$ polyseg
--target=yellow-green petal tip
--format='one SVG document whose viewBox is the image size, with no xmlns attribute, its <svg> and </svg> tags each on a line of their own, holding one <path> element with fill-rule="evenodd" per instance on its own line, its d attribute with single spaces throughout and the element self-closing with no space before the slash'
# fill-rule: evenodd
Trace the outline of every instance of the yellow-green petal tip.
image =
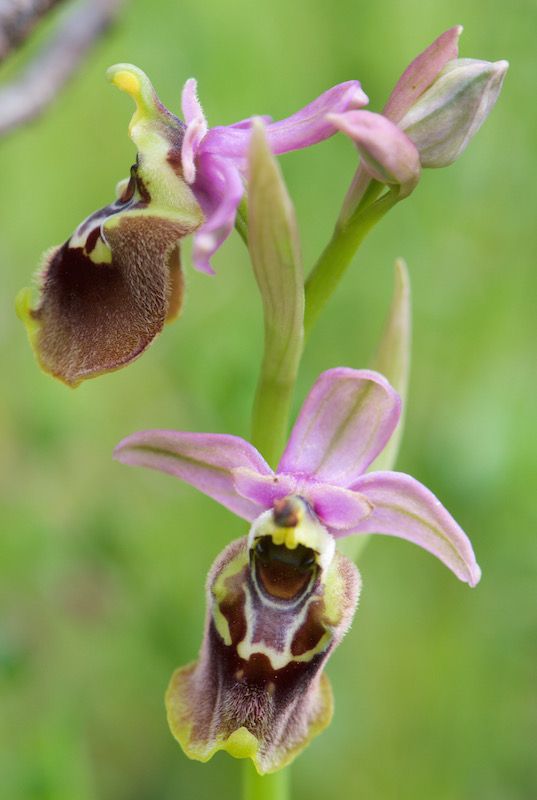
<svg viewBox="0 0 537 800">
<path fill-rule="evenodd" d="M 131 122 L 131 126 L 142 119 L 158 116 L 161 112 L 158 98 L 152 84 L 146 74 L 139 68 L 134 65 L 126 63 L 120 63 L 110 67 L 106 73 L 109 81 L 119 89 L 132 97 L 136 104 L 136 112 Z"/>
<path fill-rule="evenodd" d="M 34 346 L 34 340 L 39 328 L 39 323 L 33 314 L 32 303 L 32 289 L 28 286 L 19 291 L 15 299 L 15 310 L 18 317 L 25 325 L 32 346 Z"/>
</svg>

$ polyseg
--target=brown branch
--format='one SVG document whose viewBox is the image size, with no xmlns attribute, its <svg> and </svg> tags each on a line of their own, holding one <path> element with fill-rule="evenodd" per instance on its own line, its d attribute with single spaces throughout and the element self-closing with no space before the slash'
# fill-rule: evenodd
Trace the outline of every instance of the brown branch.
<svg viewBox="0 0 537 800">
<path fill-rule="evenodd" d="M 24 43 L 42 17 L 46 14 L 62 0 L 0 0 L 0 63 L 13 51 Z"/>
<path fill-rule="evenodd" d="M 87 0 L 86 4 L 74 6 L 64 18 L 60 20 L 51 40 L 26 68 L 20 76 L 6 86 L 0 89 L 0 135 L 6 134 L 22 124 L 38 116 L 55 98 L 61 89 L 75 71 L 94 42 L 110 25 L 118 13 L 123 0 Z"/>
</svg>

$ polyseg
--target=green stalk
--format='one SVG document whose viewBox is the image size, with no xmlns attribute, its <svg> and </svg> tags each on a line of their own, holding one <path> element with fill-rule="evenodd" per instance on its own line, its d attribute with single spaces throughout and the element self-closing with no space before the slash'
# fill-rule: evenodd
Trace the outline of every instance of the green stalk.
<svg viewBox="0 0 537 800">
<path fill-rule="evenodd" d="M 274 467 L 277 463 L 282 453 L 287 438 L 289 415 L 296 378 L 296 371 L 288 375 L 286 380 L 269 366 L 270 357 L 265 356 L 256 392 L 252 415 L 252 427 L 251 440 L 255 447 L 261 452 L 268 463 Z"/>
<path fill-rule="evenodd" d="M 345 197 L 342 206 L 336 225 L 337 229 L 345 226 L 358 208 L 363 209 L 367 205 L 374 201 L 385 187 L 384 184 L 372 179 L 360 163 Z"/>
<path fill-rule="evenodd" d="M 290 800 L 290 773 L 288 769 L 284 769 L 274 773 L 262 776 L 258 774 L 249 760 L 245 760 L 243 767 L 243 789 L 242 800 Z"/>
<path fill-rule="evenodd" d="M 366 204 L 375 189 L 371 187 L 365 194 L 362 202 L 346 223 L 336 228 L 332 237 L 310 274 L 305 285 L 306 301 L 304 327 L 306 337 L 309 335 L 328 300 L 332 295 L 358 248 L 369 232 L 398 201 L 398 190 L 390 190 L 374 202 Z"/>
</svg>

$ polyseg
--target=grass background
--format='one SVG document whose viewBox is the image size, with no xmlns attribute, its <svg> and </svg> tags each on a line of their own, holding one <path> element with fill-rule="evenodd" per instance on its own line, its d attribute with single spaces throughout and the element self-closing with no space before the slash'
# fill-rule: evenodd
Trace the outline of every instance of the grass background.
<svg viewBox="0 0 537 800">
<path fill-rule="evenodd" d="M 447 170 L 426 172 L 417 190 L 369 238 L 309 342 L 296 394 L 296 409 L 319 371 L 336 365 L 365 366 L 389 304 L 394 258 L 401 255 L 409 262 L 414 296 L 414 353 L 406 432 L 398 466 L 432 487 L 471 536 L 484 575 L 472 592 L 429 555 L 405 542 L 379 536 L 360 560 L 365 589 L 353 628 L 328 665 L 337 700 L 334 723 L 298 760 L 293 770 L 294 800 L 332 798 L 531 800 L 537 796 L 535 663 L 537 656 L 535 470 L 536 233 L 533 194 L 537 118 L 534 102 L 536 5 L 528 0 L 506 5 L 498 0 L 338 2 L 272 0 L 258 3 L 181 0 L 139 0 L 127 6 L 120 24 L 99 46 L 44 118 L 0 142 L 0 354 L 3 381 L 0 397 L 0 787 L 8 800 L 203 800 L 214 795 L 227 800 L 238 797 L 239 765 L 221 753 L 207 766 L 187 761 L 167 730 L 161 697 L 173 668 L 195 658 L 202 631 L 204 577 L 213 558 L 245 526 L 216 504 L 166 475 L 128 469 L 111 461 L 111 449 L 124 435 L 150 426 L 246 434 L 262 339 L 260 306 L 244 248 L 236 234 L 217 255 L 214 280 L 193 272 L 186 254 L 188 293 L 184 314 L 136 364 L 71 391 L 38 372 L 13 307 L 13 296 L 28 282 L 42 251 L 68 237 L 81 218 L 110 200 L 116 181 L 127 174 L 135 152 L 125 133 L 132 106 L 103 79 L 107 65 L 129 60 L 147 70 L 165 103 L 177 110 L 182 82 L 195 74 L 210 123 L 228 123 L 259 112 L 284 117 L 336 82 L 358 77 L 378 111 L 406 63 L 446 27 L 463 22 L 462 56 L 512 61 L 498 107 L 463 157 Z M 357 159 L 351 143 L 340 136 L 314 149 L 280 159 L 299 217 L 306 266 L 311 264 L 328 236 Z"/>
</svg>

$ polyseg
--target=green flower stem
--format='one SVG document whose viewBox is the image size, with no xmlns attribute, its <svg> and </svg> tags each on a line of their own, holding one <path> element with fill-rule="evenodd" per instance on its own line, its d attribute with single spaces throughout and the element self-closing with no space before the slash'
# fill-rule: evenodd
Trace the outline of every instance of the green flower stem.
<svg viewBox="0 0 537 800">
<path fill-rule="evenodd" d="M 268 463 L 274 467 L 277 463 L 281 455 L 287 439 L 289 415 L 296 378 L 296 373 L 289 377 L 288 381 L 280 381 L 272 370 L 263 368 L 257 387 L 252 416 L 252 443 L 261 452 Z"/>
<path fill-rule="evenodd" d="M 385 188 L 383 184 L 371 178 L 361 164 L 360 164 L 347 193 L 344 199 L 342 206 L 336 225 L 339 228 L 344 227 L 358 208 L 363 208 L 377 198 L 381 191 Z"/>
<path fill-rule="evenodd" d="M 289 769 L 284 769 L 268 775 L 260 776 L 256 771 L 249 759 L 244 761 L 243 770 L 243 789 L 242 800 L 289 800 L 290 796 L 290 774 Z"/>
<path fill-rule="evenodd" d="M 367 204 L 375 187 L 371 186 L 364 196 L 361 203 L 346 223 L 335 229 L 333 236 L 307 279 L 305 287 L 306 296 L 305 319 L 304 324 L 306 337 L 309 335 L 326 303 L 333 293 L 345 271 L 349 266 L 356 251 L 368 233 L 398 201 L 398 190 L 390 190 L 374 202 Z"/>
</svg>

